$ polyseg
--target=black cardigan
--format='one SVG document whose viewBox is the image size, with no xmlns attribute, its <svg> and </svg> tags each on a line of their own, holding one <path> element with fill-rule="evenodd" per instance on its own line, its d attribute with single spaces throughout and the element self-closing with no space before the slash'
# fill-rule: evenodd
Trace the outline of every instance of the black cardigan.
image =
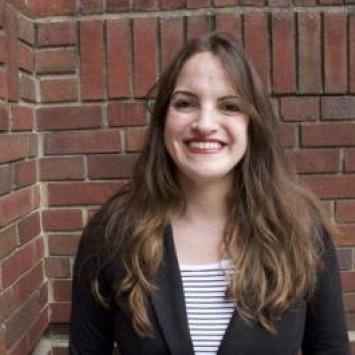
<svg viewBox="0 0 355 355">
<path fill-rule="evenodd" d="M 95 219 L 85 228 L 79 247 L 74 270 L 73 292 L 69 351 L 70 355 L 111 355 L 114 342 L 118 344 L 120 355 L 193 355 L 194 351 L 189 333 L 182 286 L 171 228 L 167 227 L 164 234 L 164 250 L 163 261 L 156 279 L 158 290 L 149 300 L 148 311 L 154 330 L 154 336 L 142 338 L 136 333 L 131 322 L 132 317 L 124 299 L 111 304 L 111 309 L 107 309 L 100 305 L 93 296 L 90 287 L 90 280 L 97 264 L 97 257 L 92 257 L 96 249 L 97 243 L 102 243 L 103 228 L 99 220 Z M 303 301 L 296 310 L 288 310 L 276 324 L 278 336 L 271 335 L 256 324 L 243 322 L 236 310 L 233 314 L 218 351 L 217 355 L 296 355 L 301 349 L 304 355 L 350 355 L 348 338 L 344 318 L 341 289 L 337 263 L 334 247 L 330 237 L 325 232 L 324 237 L 325 250 L 324 257 L 325 268 L 319 273 L 317 289 L 311 301 L 307 303 Z M 107 266 L 100 280 L 100 289 L 108 297 L 111 293 L 111 284 L 124 276 L 123 266 L 116 263 Z"/>
</svg>

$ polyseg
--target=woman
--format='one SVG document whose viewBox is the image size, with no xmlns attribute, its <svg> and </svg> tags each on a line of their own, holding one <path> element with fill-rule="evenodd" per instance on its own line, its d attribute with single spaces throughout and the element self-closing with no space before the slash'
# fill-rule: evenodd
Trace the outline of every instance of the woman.
<svg viewBox="0 0 355 355">
<path fill-rule="evenodd" d="M 211 33 L 188 43 L 179 53 L 157 84 L 157 92 L 146 142 L 129 183 L 106 203 L 85 228 L 75 263 L 70 348 L 70 354 L 111 354 L 113 343 L 117 343 L 121 354 L 249 354 L 296 354 L 302 350 L 303 354 L 349 354 L 348 340 L 344 321 L 341 291 L 334 248 L 329 233 L 332 229 L 315 198 L 291 178 L 276 135 L 276 122 L 269 99 L 258 76 L 247 60 L 241 46 L 225 33 Z"/>
</svg>

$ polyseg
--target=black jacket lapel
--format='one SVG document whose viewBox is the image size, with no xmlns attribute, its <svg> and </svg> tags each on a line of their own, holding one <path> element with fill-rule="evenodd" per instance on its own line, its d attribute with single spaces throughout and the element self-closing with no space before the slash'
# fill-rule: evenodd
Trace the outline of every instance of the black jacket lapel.
<svg viewBox="0 0 355 355">
<path fill-rule="evenodd" d="M 158 290 L 152 294 L 152 303 L 155 311 L 162 331 L 172 355 L 194 355 L 193 348 L 188 327 L 185 303 L 184 296 L 178 262 L 174 245 L 171 226 L 166 227 L 164 234 L 164 248 L 162 264 L 157 274 L 156 283 Z"/>
</svg>

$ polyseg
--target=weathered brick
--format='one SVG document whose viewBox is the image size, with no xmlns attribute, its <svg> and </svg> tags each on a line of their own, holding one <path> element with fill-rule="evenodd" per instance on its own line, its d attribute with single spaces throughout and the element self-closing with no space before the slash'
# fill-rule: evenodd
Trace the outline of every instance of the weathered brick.
<svg viewBox="0 0 355 355">
<path fill-rule="evenodd" d="M 31 142 L 31 136 L 23 134 L 13 134 L 11 135 L 5 135 L 1 137 L 0 144 L 0 162 L 5 163 L 3 162 L 8 162 L 16 160 L 30 156 Z"/>
<path fill-rule="evenodd" d="M 48 239 L 48 247 L 49 255 L 54 256 L 74 256 L 77 251 L 81 235 L 81 234 L 49 234 Z"/>
<path fill-rule="evenodd" d="M 319 4 L 322 5 L 343 5 L 343 1 L 345 0 L 319 0 Z"/>
<path fill-rule="evenodd" d="M 98 13 L 102 13 L 104 8 L 104 0 L 80 0 L 80 12 L 83 14 L 89 14 Z"/>
<path fill-rule="evenodd" d="M 158 0 L 135 0 L 133 3 L 133 9 L 137 11 L 156 11 L 159 9 L 158 4 Z"/>
<path fill-rule="evenodd" d="M 108 67 L 108 89 L 109 97 L 130 97 L 132 93 L 132 83 L 131 52 L 130 29 L 130 23 L 128 19 L 119 19 L 115 20 L 109 20 L 107 23 L 107 45 Z"/>
<path fill-rule="evenodd" d="M 144 125 L 146 122 L 144 107 L 144 103 L 109 103 L 108 108 L 108 117 L 110 126 L 127 126 Z"/>
<path fill-rule="evenodd" d="M 37 25 L 38 27 L 37 42 L 39 46 L 51 46 L 72 45 L 76 44 L 77 39 L 76 38 L 76 32 L 75 28 L 76 26 L 75 22 L 54 22 L 52 23 L 41 23 Z"/>
<path fill-rule="evenodd" d="M 5 13 L 7 32 L 7 90 L 7 97 L 12 101 L 17 101 L 18 97 L 18 91 L 19 87 L 18 82 L 18 72 L 17 59 L 18 55 L 17 50 L 18 23 L 18 14 L 14 8 L 6 5 L 5 9 Z"/>
<path fill-rule="evenodd" d="M 18 223 L 18 234 L 19 242 L 20 244 L 24 244 L 30 240 L 31 240 L 38 236 L 41 232 L 40 217 L 38 211 L 35 212 L 27 216 Z"/>
<path fill-rule="evenodd" d="M 26 44 L 22 43 L 23 42 L 18 42 L 17 45 L 18 58 L 17 63 L 19 68 L 23 69 L 29 72 L 33 72 L 34 70 L 34 56 L 32 48 Z"/>
<path fill-rule="evenodd" d="M 29 346 L 32 349 L 37 345 L 44 333 L 44 332 L 47 328 L 49 323 L 49 318 L 48 309 L 47 307 L 41 311 L 40 315 L 36 318 L 34 322 L 30 327 L 28 331 Z"/>
<path fill-rule="evenodd" d="M 13 181 L 13 167 L 9 165 L 5 165 L 7 166 L 0 166 L 0 195 L 7 193 L 11 190 Z"/>
<path fill-rule="evenodd" d="M 122 184 L 118 182 L 72 182 L 68 183 L 49 183 L 47 188 L 48 192 L 48 206 L 54 206 L 89 205 L 102 204 L 110 196 L 122 186 Z"/>
<path fill-rule="evenodd" d="M 71 301 L 71 293 L 72 285 L 70 281 L 71 280 L 53 280 L 52 287 L 53 291 L 54 301 L 61 302 L 67 302 Z"/>
<path fill-rule="evenodd" d="M 355 93 L 355 14 L 350 14 L 349 17 L 349 82 L 350 92 Z"/>
<path fill-rule="evenodd" d="M 355 172 L 355 149 L 348 149 L 346 150 L 345 151 L 345 172 Z"/>
<path fill-rule="evenodd" d="M 312 176 L 303 176 L 302 179 L 320 198 L 355 198 L 355 176 L 347 175 Z"/>
<path fill-rule="evenodd" d="M 177 52 L 182 46 L 184 41 L 183 32 L 183 18 L 162 18 L 160 21 L 161 45 L 161 61 L 163 70 L 166 69 L 175 56 Z M 174 45 L 172 46 L 172 42 Z"/>
<path fill-rule="evenodd" d="M 341 279 L 342 287 L 343 291 L 348 292 L 355 291 L 355 272 L 353 271 L 344 271 L 342 272 L 341 273 Z"/>
<path fill-rule="evenodd" d="M 127 152 L 133 152 L 140 151 L 143 145 L 145 137 L 146 132 L 146 128 L 136 127 L 138 128 L 128 128 L 126 131 L 126 146 Z"/>
<path fill-rule="evenodd" d="M 36 1 L 26 2 L 26 9 L 32 17 L 44 17 L 51 16 L 70 15 L 74 15 L 76 12 L 76 0 L 63 0 L 59 1 L 55 1 L 51 2 L 43 1 Z"/>
<path fill-rule="evenodd" d="M 291 11 L 284 11 L 272 15 L 272 40 L 273 44 L 272 48 L 273 78 L 273 91 L 276 93 L 291 93 L 296 91 L 296 68 L 295 27 L 294 13 Z"/>
<path fill-rule="evenodd" d="M 286 121 L 311 121 L 316 120 L 319 116 L 319 98 L 315 97 L 285 97 L 281 99 L 281 118 Z"/>
<path fill-rule="evenodd" d="M 23 16 L 19 16 L 18 21 L 18 38 L 21 39 L 29 44 L 33 46 L 35 43 L 35 24 L 29 19 Z"/>
<path fill-rule="evenodd" d="M 9 120 L 8 109 L 5 107 L 0 107 L 0 131 L 4 130 L 5 131 L 9 129 Z"/>
<path fill-rule="evenodd" d="M 39 173 L 40 181 L 63 180 L 71 180 L 84 179 L 85 170 L 84 161 L 84 157 L 50 157 L 48 158 L 43 158 L 39 160 Z"/>
<path fill-rule="evenodd" d="M 116 12 L 126 11 L 130 10 L 130 0 L 107 0 L 107 11 L 112 12 Z"/>
<path fill-rule="evenodd" d="M 76 54 L 74 49 L 70 48 L 59 48 L 54 49 L 47 49 L 41 50 L 36 52 L 35 59 L 35 68 L 37 73 L 40 74 L 57 73 L 74 72 L 76 63 Z"/>
<path fill-rule="evenodd" d="M 87 100 L 104 98 L 105 94 L 105 80 L 104 76 L 105 58 L 104 33 L 103 31 L 104 27 L 103 21 L 99 20 L 91 20 L 89 21 L 84 21 L 80 23 L 80 74 L 81 94 L 82 98 Z"/>
<path fill-rule="evenodd" d="M 88 157 L 88 174 L 91 179 L 114 178 L 126 178 L 130 177 L 133 167 L 136 162 L 137 156 L 133 154 L 122 155 L 114 154 L 102 154 L 98 155 L 95 155 Z"/>
<path fill-rule="evenodd" d="M 136 97 L 144 97 L 155 82 L 157 78 L 157 56 L 158 52 L 157 41 L 157 20 L 153 18 L 136 18 L 133 23 L 134 33 L 134 92 Z"/>
<path fill-rule="evenodd" d="M 324 13 L 324 63 L 325 79 L 324 88 L 327 93 L 344 93 L 347 89 L 347 56 L 346 45 L 347 41 L 346 24 L 346 12 L 335 12 L 333 13 Z"/>
<path fill-rule="evenodd" d="M 355 225 L 355 224 L 338 224 L 338 229 L 340 230 L 340 234 L 337 236 L 336 241 L 336 245 L 339 246 L 352 246 L 354 245 Z"/>
<path fill-rule="evenodd" d="M 70 129 L 93 128 L 98 128 L 101 126 L 102 116 L 102 109 L 99 105 L 82 106 L 62 106 L 42 107 L 36 110 L 37 122 L 37 128 L 40 130 L 59 130 Z"/>
<path fill-rule="evenodd" d="M 352 267 L 352 250 L 349 248 L 341 248 L 343 249 L 338 248 L 336 251 L 337 258 L 340 271 L 341 270 L 350 270 Z"/>
<path fill-rule="evenodd" d="M 239 0 L 239 4 L 244 5 L 251 5 L 260 6 L 265 5 L 266 1 L 267 0 Z"/>
<path fill-rule="evenodd" d="M 291 3 L 292 0 L 269 0 L 268 3 L 269 6 L 274 7 L 289 7 Z"/>
<path fill-rule="evenodd" d="M 192 16 L 187 18 L 187 38 L 190 39 L 196 38 L 206 33 L 212 29 L 212 17 L 205 15 L 201 15 L 197 16 Z"/>
<path fill-rule="evenodd" d="M 207 7 L 211 6 L 211 0 L 187 0 L 187 7 L 190 8 L 200 8 Z"/>
<path fill-rule="evenodd" d="M 338 147 L 346 146 L 350 146 L 355 145 L 355 125 L 348 123 L 321 123 L 315 125 L 305 126 L 307 125 L 301 127 L 301 142 L 302 146 L 306 147 L 327 146 L 340 146 Z"/>
<path fill-rule="evenodd" d="M 268 27 L 268 15 L 261 13 L 248 13 L 244 15 L 244 34 L 245 48 L 250 58 L 261 77 L 266 86 L 270 87 L 269 81 L 270 83 L 269 75 L 270 69 L 269 54 L 270 50 L 269 46 Z M 260 55 L 261 52 L 264 55 Z"/>
<path fill-rule="evenodd" d="M 51 309 L 50 316 L 50 321 L 53 323 L 68 323 L 70 320 L 70 316 L 71 304 L 69 303 L 54 303 L 50 305 L 50 311 Z"/>
<path fill-rule="evenodd" d="M 83 226 L 83 220 L 82 213 L 81 209 L 50 209 L 48 210 L 43 210 L 42 215 L 43 227 L 45 231 L 70 231 L 81 230 Z"/>
<path fill-rule="evenodd" d="M 321 97 L 321 106 L 322 118 L 331 120 L 342 119 L 355 119 L 355 96 L 331 96 L 327 97 Z"/>
<path fill-rule="evenodd" d="M 322 66 L 320 33 L 321 29 L 321 24 L 319 12 L 311 11 L 308 10 L 304 12 L 300 12 L 297 14 L 298 26 L 298 67 L 299 91 L 302 93 L 318 93 L 322 91 Z"/>
<path fill-rule="evenodd" d="M 340 223 L 355 223 L 355 203 L 354 199 L 349 201 L 337 201 L 336 206 L 336 221 Z"/>
<path fill-rule="evenodd" d="M 15 163 L 14 168 L 14 183 L 16 188 L 18 188 L 32 184 L 36 183 L 37 179 L 36 164 L 36 160 L 30 160 L 26 161 L 20 161 Z"/>
<path fill-rule="evenodd" d="M 160 0 L 160 9 L 165 10 L 181 9 L 186 7 L 186 0 Z"/>
<path fill-rule="evenodd" d="M 65 132 L 58 132 L 46 135 L 44 139 L 44 150 L 46 154 L 72 154 L 74 153 L 119 152 L 121 148 L 120 135 L 119 131 L 114 129 L 109 130 L 87 131 Z"/>
<path fill-rule="evenodd" d="M 0 63 L 3 64 L 7 62 L 7 53 L 6 38 L 4 34 L 0 34 Z"/>
<path fill-rule="evenodd" d="M 20 75 L 19 80 L 19 96 L 26 101 L 32 102 L 36 102 L 36 85 L 34 77 L 33 77 L 22 72 Z"/>
<path fill-rule="evenodd" d="M 17 244 L 17 234 L 16 227 L 12 225 L 12 226 L 2 230 L 0 233 L 0 258 L 4 258 L 5 256 L 9 254 L 16 248 Z"/>
<path fill-rule="evenodd" d="M 236 38 L 240 40 L 242 39 L 242 24 L 241 15 L 239 14 L 219 14 L 221 15 L 216 15 L 216 30 L 221 31 L 227 32 L 231 34 Z"/>
<path fill-rule="evenodd" d="M 5 98 L 7 98 L 8 94 L 7 81 L 7 77 L 5 68 L 0 68 L 0 97 Z"/>
<path fill-rule="evenodd" d="M 292 152 L 292 159 L 294 160 L 296 167 L 298 173 L 335 173 L 339 171 L 340 159 L 340 151 L 332 149 L 303 149 L 301 150 Z"/>
<path fill-rule="evenodd" d="M 40 80 L 40 88 L 41 102 L 49 103 L 54 102 L 61 102 L 76 101 L 78 97 L 78 85 L 77 78 L 73 77 L 69 77 L 67 78 L 48 78 Z"/>
<path fill-rule="evenodd" d="M 11 120 L 12 124 L 11 129 L 14 131 L 26 130 L 30 131 L 33 129 L 34 123 L 34 111 L 32 107 L 26 106 L 12 105 L 10 108 L 11 116 Z"/>
<path fill-rule="evenodd" d="M 294 125 L 290 124 L 280 124 L 278 130 L 278 135 L 281 145 L 285 148 L 291 148 L 295 146 L 295 139 L 296 131 L 295 133 L 296 128 Z"/>
<path fill-rule="evenodd" d="M 71 275 L 70 265 L 68 257 L 47 257 L 45 260 L 45 272 L 47 277 L 54 278 L 69 278 Z"/>
</svg>

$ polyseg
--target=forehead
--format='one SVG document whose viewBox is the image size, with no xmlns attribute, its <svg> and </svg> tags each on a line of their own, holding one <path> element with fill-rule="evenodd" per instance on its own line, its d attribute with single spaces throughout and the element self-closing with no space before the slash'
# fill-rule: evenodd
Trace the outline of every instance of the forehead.
<svg viewBox="0 0 355 355">
<path fill-rule="evenodd" d="M 177 78 L 175 89 L 176 90 L 207 91 L 218 94 L 235 94 L 235 89 L 219 58 L 210 52 L 203 52 L 194 55 L 185 62 Z"/>
</svg>

